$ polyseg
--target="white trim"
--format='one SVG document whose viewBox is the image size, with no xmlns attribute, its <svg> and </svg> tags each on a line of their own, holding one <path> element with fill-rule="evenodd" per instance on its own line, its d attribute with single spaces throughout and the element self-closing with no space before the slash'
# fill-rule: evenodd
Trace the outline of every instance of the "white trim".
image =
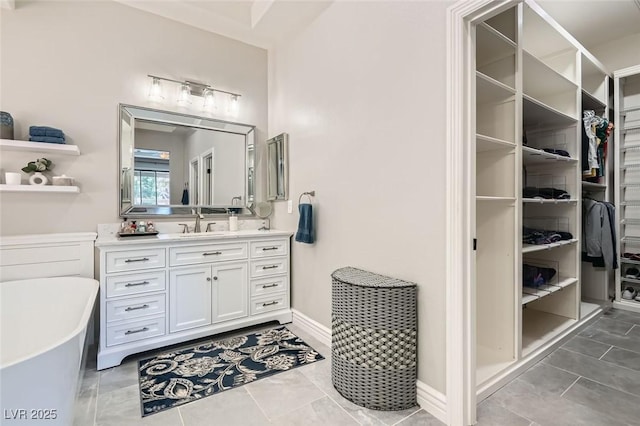
<svg viewBox="0 0 640 426">
<path fill-rule="evenodd" d="M 293 316 L 292 322 L 296 325 L 326 346 L 331 347 L 331 329 L 314 320 L 306 315 L 295 309 L 291 309 Z"/>
<path fill-rule="evenodd" d="M 446 424 L 448 418 L 446 396 L 440 392 L 423 382 L 419 380 L 417 382 L 417 401 L 421 408 L 427 411 L 441 421 Z"/>
<path fill-rule="evenodd" d="M 77 233 L 68 233 L 46 234 L 36 234 L 26 235 L 8 236 L 0 237 L 0 247 L 29 244 L 35 244 L 39 245 L 46 244 L 52 244 L 74 242 L 82 242 L 95 241 L 97 234 L 94 232 L 81 232 Z"/>
<path fill-rule="evenodd" d="M 446 177 L 447 196 L 446 201 L 446 336 L 446 359 L 447 425 L 458 426 L 475 424 L 476 410 L 475 359 L 475 333 L 474 329 L 475 307 L 472 287 L 473 260 L 471 249 L 473 239 L 471 217 L 473 187 L 470 173 L 473 169 L 472 159 L 467 144 L 471 140 L 472 106 L 470 102 L 475 74 L 469 65 L 474 63 L 474 46 L 470 46 L 472 21 L 514 6 L 514 2 L 505 0 L 498 2 L 490 0 L 461 0 L 447 9 L 447 64 Z"/>
</svg>

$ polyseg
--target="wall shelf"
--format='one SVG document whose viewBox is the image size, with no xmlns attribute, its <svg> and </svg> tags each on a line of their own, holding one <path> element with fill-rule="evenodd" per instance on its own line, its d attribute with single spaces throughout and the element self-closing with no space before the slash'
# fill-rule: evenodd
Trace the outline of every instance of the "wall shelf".
<svg viewBox="0 0 640 426">
<path fill-rule="evenodd" d="M 50 153 L 54 154 L 80 156 L 80 152 L 79 147 L 75 145 L 60 144 L 36 142 L 24 141 L 18 140 L 0 139 L 0 150 L 5 151 L 22 151 L 29 152 Z"/>
<path fill-rule="evenodd" d="M 10 185 L 2 184 L 0 187 L 0 192 L 21 192 L 44 193 L 80 193 L 79 187 L 75 186 L 63 186 L 41 185 Z"/>
</svg>

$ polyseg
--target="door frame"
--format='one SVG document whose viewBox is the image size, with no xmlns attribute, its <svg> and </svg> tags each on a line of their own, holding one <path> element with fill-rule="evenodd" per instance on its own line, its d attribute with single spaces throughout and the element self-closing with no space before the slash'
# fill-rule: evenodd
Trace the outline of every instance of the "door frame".
<svg viewBox="0 0 640 426">
<path fill-rule="evenodd" d="M 476 395 L 475 288 L 473 243 L 474 233 L 473 201 L 475 178 L 471 173 L 475 168 L 475 152 L 471 152 L 475 128 L 474 106 L 475 102 L 475 62 L 474 25 L 523 1 L 461 0 L 447 9 L 446 48 L 447 52 L 446 69 L 447 80 L 446 127 L 446 344 L 446 386 L 448 426 L 463 426 L 476 424 Z"/>
</svg>

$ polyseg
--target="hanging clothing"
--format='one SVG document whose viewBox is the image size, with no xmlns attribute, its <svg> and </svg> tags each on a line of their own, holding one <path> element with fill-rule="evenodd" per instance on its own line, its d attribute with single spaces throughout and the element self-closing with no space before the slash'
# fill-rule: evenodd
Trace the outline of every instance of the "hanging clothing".
<svg viewBox="0 0 640 426">
<path fill-rule="evenodd" d="M 583 260 L 590 262 L 595 266 L 600 267 L 604 267 L 609 270 L 617 268 L 616 252 L 615 245 L 615 233 L 611 217 L 610 209 L 613 205 L 608 206 L 609 203 L 605 203 L 590 199 L 583 199 L 583 235 L 582 244 Z M 616 216 L 614 210 L 612 215 Z"/>
</svg>

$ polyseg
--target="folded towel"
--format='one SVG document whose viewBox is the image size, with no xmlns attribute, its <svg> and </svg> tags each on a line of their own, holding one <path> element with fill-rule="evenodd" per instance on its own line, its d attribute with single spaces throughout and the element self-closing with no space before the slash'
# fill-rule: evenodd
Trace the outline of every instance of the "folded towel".
<svg viewBox="0 0 640 426">
<path fill-rule="evenodd" d="M 188 189 L 185 188 L 183 191 L 182 197 L 181 201 L 182 205 L 188 205 L 189 203 L 189 194 Z"/>
<path fill-rule="evenodd" d="M 295 236 L 296 241 L 310 244 L 314 243 L 313 227 L 312 208 L 312 204 L 299 204 L 299 211 L 300 215 L 298 229 Z"/>
<path fill-rule="evenodd" d="M 40 136 L 55 137 L 64 139 L 65 136 L 62 130 L 46 126 L 30 126 L 29 131 L 30 136 Z"/>
<path fill-rule="evenodd" d="M 30 136 L 29 139 L 30 141 L 39 142 L 51 143 L 60 144 L 64 144 L 66 143 L 64 138 L 55 137 L 43 136 Z"/>
</svg>

